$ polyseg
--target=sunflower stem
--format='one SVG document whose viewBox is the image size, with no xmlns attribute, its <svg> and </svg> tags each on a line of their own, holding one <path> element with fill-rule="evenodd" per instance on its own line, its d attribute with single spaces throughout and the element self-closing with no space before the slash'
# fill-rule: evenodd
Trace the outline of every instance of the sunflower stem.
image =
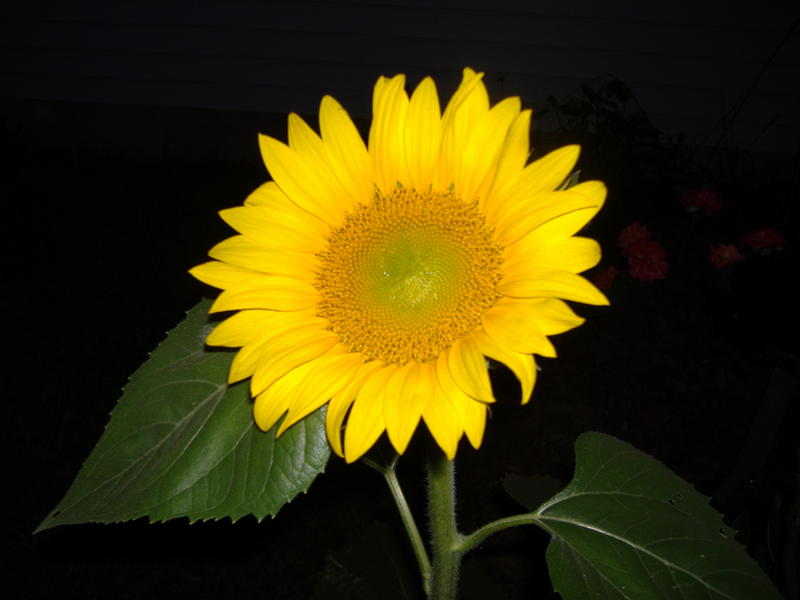
<svg viewBox="0 0 800 600">
<path fill-rule="evenodd" d="M 397 507 L 417 561 L 422 579 L 422 583 L 426 596 L 430 596 L 431 590 L 432 570 L 431 563 L 421 536 L 408 503 L 403 492 L 396 474 L 396 465 L 400 456 L 395 455 L 388 465 L 384 466 L 368 458 L 361 458 L 364 463 L 383 475 Z"/>
<path fill-rule="evenodd" d="M 453 461 L 449 461 L 438 446 L 431 444 L 427 460 L 428 486 L 428 504 L 433 553 L 433 571 L 432 588 L 429 597 L 433 600 L 455 600 L 457 592 L 460 563 L 464 552 L 460 549 L 462 538 L 457 529 L 455 514 L 455 482 Z"/>
</svg>

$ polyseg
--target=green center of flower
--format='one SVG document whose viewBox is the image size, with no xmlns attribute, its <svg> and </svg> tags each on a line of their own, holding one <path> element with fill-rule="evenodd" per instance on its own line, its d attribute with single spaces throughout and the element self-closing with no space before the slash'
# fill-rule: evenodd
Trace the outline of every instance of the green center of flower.
<svg viewBox="0 0 800 600">
<path fill-rule="evenodd" d="M 368 284 L 363 291 L 368 295 L 374 308 L 380 311 L 385 322 L 408 326 L 412 320 L 429 322 L 435 319 L 442 306 L 452 304 L 454 294 L 463 286 L 467 268 L 467 258 L 461 247 L 440 231 L 427 225 L 404 226 L 396 231 L 387 232 L 367 246 L 362 254 L 363 262 L 360 269 L 364 283 Z"/>
<path fill-rule="evenodd" d="M 501 279 L 502 251 L 494 241 L 482 215 L 474 204 L 466 204 L 449 193 L 420 193 L 403 187 L 387 197 L 377 196 L 371 205 L 360 205 L 347 216 L 343 225 L 330 233 L 327 250 L 320 255 L 321 267 L 315 285 L 320 295 L 318 314 L 330 321 L 330 327 L 349 351 L 362 353 L 367 360 L 377 359 L 387 363 L 404 364 L 410 361 L 429 361 L 474 327 L 480 324 L 480 316 L 500 298 L 495 288 Z"/>
</svg>

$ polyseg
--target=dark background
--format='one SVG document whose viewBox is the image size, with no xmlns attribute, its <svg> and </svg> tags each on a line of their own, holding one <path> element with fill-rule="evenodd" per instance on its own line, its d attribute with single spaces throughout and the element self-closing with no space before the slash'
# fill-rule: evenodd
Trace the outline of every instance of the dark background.
<svg viewBox="0 0 800 600">
<path fill-rule="evenodd" d="M 345 466 L 337 458 L 310 490 L 282 510 L 277 519 L 258 525 L 248 517 L 238 523 L 89 525 L 64 527 L 31 536 L 33 529 L 62 496 L 99 436 L 126 378 L 201 295 L 213 293 L 187 275 L 186 269 L 204 260 L 206 250 L 230 233 L 215 211 L 238 203 L 266 177 L 255 151 L 250 162 L 140 161 L 119 153 L 76 150 L 68 154 L 20 146 L 9 139 L 10 169 L 3 181 L 7 203 L 7 320 L 10 328 L 6 402 L 9 515 L 5 521 L 12 550 L 7 569 L 32 598 L 60 593 L 84 597 L 166 597 L 185 592 L 198 597 L 267 593 L 276 598 L 307 597 L 330 559 L 376 520 L 387 525 L 408 554 L 394 510 L 378 476 L 361 465 Z M 786 576 L 787 535 L 796 530 L 796 500 L 797 412 L 793 282 L 797 272 L 794 213 L 786 206 L 796 192 L 796 172 L 762 182 L 759 171 L 733 185 L 716 180 L 726 207 L 715 217 L 686 214 L 676 197 L 678 187 L 699 173 L 673 171 L 676 150 L 667 143 L 629 147 L 623 155 L 609 154 L 604 146 L 622 141 L 593 132 L 585 135 L 584 177 L 602 177 L 610 186 L 609 205 L 587 232 L 603 242 L 606 264 L 626 265 L 614 247 L 616 233 L 634 218 L 646 222 L 666 248 L 672 266 L 666 279 L 648 285 L 621 274 L 610 291 L 611 308 L 575 307 L 589 319 L 583 327 L 554 339 L 560 358 L 541 361 L 542 371 L 530 406 L 518 407 L 514 379 L 501 368 L 493 372 L 499 398 L 479 453 L 464 445 L 459 455 L 461 521 L 466 529 L 520 509 L 504 495 L 500 480 L 508 474 L 547 474 L 567 482 L 571 475 L 573 439 L 584 430 L 598 430 L 613 434 L 656 456 L 710 497 L 737 468 L 737 459 L 780 363 L 789 376 L 789 405 L 769 435 L 757 443 L 765 456 L 725 500 L 726 513 L 768 571 L 780 581 Z M 495 536 L 471 558 L 476 574 L 512 597 L 547 597 L 542 555 L 546 537 L 527 529 Z M 718 286 L 720 274 L 705 259 L 709 223 L 733 238 L 751 225 L 780 225 L 789 239 L 784 249 L 769 256 L 752 256 L 726 274 L 728 288 Z M 421 519 L 421 465 L 413 452 L 400 469 Z M 239 114 L 230 120 L 253 119 L 253 129 L 284 135 L 275 119 Z M 543 138 L 542 147 L 559 145 L 560 133 Z"/>
<path fill-rule="evenodd" d="M 372 470 L 333 459 L 324 475 L 272 520 L 188 524 L 183 520 L 162 524 L 134 523 L 61 527 L 32 536 L 32 531 L 63 495 L 100 434 L 128 376 L 199 298 L 214 292 L 186 275 L 211 246 L 231 233 L 215 212 L 238 203 L 268 177 L 257 153 L 256 131 L 286 139 L 284 114 L 115 102 L 72 101 L 2 94 L 4 170 L 2 181 L 6 335 L 5 381 L 6 553 L 2 560 L 7 586 L 24 590 L 20 597 L 142 598 L 256 596 L 296 598 L 333 597 L 332 589 L 372 585 L 362 567 L 378 546 L 392 564 L 415 568 L 387 490 Z M 503 491 L 502 479 L 510 474 L 548 475 L 566 483 L 571 478 L 574 440 L 584 430 L 598 430 L 620 437 L 664 462 L 714 501 L 740 533 L 740 540 L 788 596 L 798 590 L 791 552 L 796 558 L 798 525 L 797 356 L 794 284 L 798 271 L 798 151 L 757 152 L 714 136 L 701 148 L 655 128 L 625 87 L 608 89 L 608 77 L 536 107 L 560 126 L 545 130 L 539 120 L 534 125 L 535 156 L 566 143 L 582 143 L 581 178 L 607 181 L 608 205 L 585 233 L 604 245 L 603 267 L 612 263 L 623 270 L 609 291 L 610 308 L 575 306 L 587 324 L 554 340 L 560 358 L 540 361 L 542 370 L 530 405 L 518 407 L 516 382 L 503 368 L 492 371 L 498 397 L 480 452 L 462 444 L 459 454 L 459 518 L 464 530 L 521 510 Z M 547 536 L 531 527 L 498 534 L 469 556 L 465 568 L 465 597 L 548 598 L 549 592 L 543 557 Z M 665 279 L 648 285 L 629 277 L 615 243 L 621 228 L 636 220 L 646 224 L 666 250 L 671 267 Z M 746 232 L 766 225 L 780 228 L 788 243 L 767 255 L 745 251 L 745 261 L 719 272 L 705 258 L 712 243 L 737 243 Z M 425 517 L 418 441 L 399 468 L 419 520 Z M 678 200 L 685 189 L 714 188 L 725 205 L 718 215 L 687 214 Z M 503 96 L 496 82 L 489 87 L 494 102 Z M 296 89 L 293 96 L 312 103 L 318 100 Z"/>
</svg>

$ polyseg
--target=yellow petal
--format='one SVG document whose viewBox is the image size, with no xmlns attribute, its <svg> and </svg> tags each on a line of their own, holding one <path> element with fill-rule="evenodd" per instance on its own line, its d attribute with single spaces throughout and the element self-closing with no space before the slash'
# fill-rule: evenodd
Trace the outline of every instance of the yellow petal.
<svg viewBox="0 0 800 600">
<path fill-rule="evenodd" d="M 297 388 L 311 371 L 314 363 L 307 363 L 290 371 L 280 378 L 271 386 L 256 397 L 253 409 L 254 420 L 259 428 L 264 431 L 271 429 L 280 418 L 288 409 L 292 398 Z"/>
<path fill-rule="evenodd" d="M 473 448 L 478 449 L 482 442 L 486 424 L 487 406 L 483 403 L 473 399 L 465 395 L 453 402 L 455 408 L 461 418 L 466 435 Z"/>
<path fill-rule="evenodd" d="M 485 359 L 472 339 L 467 337 L 458 340 L 454 343 L 447 354 L 447 367 L 454 381 L 466 394 L 478 400 L 489 403 L 494 402 L 494 397 L 492 391 Z"/>
<path fill-rule="evenodd" d="M 502 298 L 497 304 L 483 314 L 481 318 L 483 328 L 487 334 L 497 342 L 519 353 L 530 354 L 534 353 L 547 357 L 556 357 L 555 348 L 538 326 L 536 312 L 528 300 L 518 300 L 510 298 Z"/>
<path fill-rule="evenodd" d="M 451 461 L 455 456 L 459 441 L 463 433 L 463 423 L 449 396 L 443 391 L 440 373 L 447 373 L 446 358 L 446 353 L 442 353 L 437 361 L 437 380 L 440 384 L 435 389 L 434 397 L 429 400 L 424 409 L 422 416 L 432 436 L 448 458 Z M 445 364 L 442 368 L 438 366 L 444 359 Z M 464 394 L 459 388 L 457 393 Z M 452 381 L 451 386 L 457 387 Z"/>
<path fill-rule="evenodd" d="M 504 281 L 533 278 L 536 271 L 556 269 L 579 273 L 593 267 L 601 260 L 601 250 L 599 244 L 593 240 L 581 237 L 559 238 L 547 235 L 536 235 L 542 230 L 541 226 L 511 246 L 505 248 L 503 265 Z"/>
<path fill-rule="evenodd" d="M 449 401 L 445 399 L 443 392 L 437 394 L 439 400 L 428 404 L 423 414 L 423 419 L 435 441 L 445 454 L 449 460 L 454 460 L 457 449 L 463 430 L 459 427 L 455 427 L 453 418 L 455 409 L 451 405 Z"/>
<path fill-rule="evenodd" d="M 297 387 L 290 403 L 288 413 L 278 430 L 277 435 L 281 435 L 286 429 L 315 411 L 329 401 L 331 397 L 345 387 L 356 373 L 359 367 L 363 362 L 363 357 L 356 353 L 342 354 L 338 353 L 328 353 L 310 362 L 312 366 L 307 375 Z"/>
<path fill-rule="evenodd" d="M 289 217 L 292 222 L 298 220 L 315 229 L 322 236 L 328 229 L 328 225 L 321 219 L 310 214 L 290 199 L 278 186 L 274 181 L 269 181 L 256 188 L 245 200 L 244 205 L 250 207 L 257 207 L 268 212 L 270 220 L 274 220 L 272 217 L 273 213 L 278 213 L 281 219 Z"/>
<path fill-rule="evenodd" d="M 332 397 L 329 403 L 326 415 L 326 431 L 328 439 L 334 452 L 341 457 L 344 457 L 342 438 L 343 423 L 351 406 L 364 382 L 376 371 L 385 366 L 379 361 L 372 361 L 360 365 L 346 386 Z"/>
<path fill-rule="evenodd" d="M 307 332 L 313 332 L 324 328 L 325 321 L 319 317 L 311 316 L 307 313 L 286 313 L 270 311 L 263 311 L 270 315 L 270 322 L 268 327 L 261 331 L 259 336 L 255 337 L 246 343 L 234 357 L 229 371 L 228 382 L 233 383 L 251 376 L 259 362 L 264 358 L 271 345 L 278 339 L 290 337 L 300 342 Z"/>
<path fill-rule="evenodd" d="M 259 135 L 259 143 L 263 160 L 274 180 L 280 188 L 294 203 L 307 212 L 320 218 L 332 226 L 338 225 L 343 218 L 345 208 L 342 204 L 342 198 L 321 179 L 317 173 L 317 165 L 306 160 L 290 147 L 269 136 Z"/>
<path fill-rule="evenodd" d="M 257 188 L 246 197 L 244 204 L 248 206 L 257 206 L 262 208 L 271 209 L 285 210 L 287 205 L 292 206 L 297 210 L 300 210 L 281 190 L 274 181 L 267 181 Z"/>
<path fill-rule="evenodd" d="M 556 190 L 573 170 L 580 154 L 580 145 L 568 145 L 551 152 L 530 164 L 525 170 L 527 176 L 531 181 L 535 181 L 539 184 L 531 189 L 532 193 Z"/>
<path fill-rule="evenodd" d="M 345 430 L 345 439 L 344 448 L 346 462 L 351 463 L 358 459 L 372 447 L 385 429 L 384 414 L 384 393 L 386 384 L 390 376 L 398 369 L 397 365 L 389 365 L 370 375 L 360 389 L 352 406 Z"/>
<path fill-rule="evenodd" d="M 372 178 L 372 169 L 367 149 L 358 131 L 344 108 L 332 96 L 326 96 L 322 99 L 319 115 L 321 134 L 328 151 L 328 156 L 333 170 L 355 202 L 367 203 L 372 197 L 374 190 Z"/>
<path fill-rule="evenodd" d="M 441 135 L 441 117 L 439 101 L 435 85 L 431 77 L 426 77 L 417 87 L 411 97 L 404 127 L 405 141 L 405 158 L 411 183 L 417 190 L 426 190 L 431 185 L 439 154 Z"/>
<path fill-rule="evenodd" d="M 250 384 L 252 396 L 256 396 L 289 371 L 318 357 L 332 349 L 338 342 L 337 336 L 328 330 L 310 327 L 293 330 L 278 338 L 273 338 L 271 342 L 263 347 L 261 355 L 253 373 Z M 338 347 L 340 353 L 345 351 L 342 347 Z"/>
<path fill-rule="evenodd" d="M 384 418 L 387 434 L 391 443 L 399 454 L 403 454 L 418 424 L 425 406 L 435 392 L 435 370 L 431 365 L 417 363 L 412 361 L 395 371 L 386 383 L 386 388 L 384 392 Z"/>
<path fill-rule="evenodd" d="M 329 171 L 327 151 L 321 138 L 300 116 L 295 113 L 290 113 L 288 117 L 288 146 L 292 149 L 308 163 Z"/>
<path fill-rule="evenodd" d="M 259 272 L 293 277 L 303 279 L 316 279 L 319 261 L 315 255 L 285 250 L 280 250 L 259 244 L 242 235 L 229 238 L 218 244 L 209 251 L 209 255 L 215 259 L 239 267 Z"/>
<path fill-rule="evenodd" d="M 506 140 L 509 127 L 520 112 L 520 99 L 515 97 L 505 99 L 493 107 L 476 121 L 461 152 L 456 154 L 456 168 L 455 193 L 466 202 L 477 200 L 484 201 L 495 174 L 497 163 Z"/>
<path fill-rule="evenodd" d="M 604 184 L 598 181 L 587 181 L 570 188 L 569 192 L 580 194 L 584 196 L 588 202 L 587 208 L 569 212 L 539 225 L 535 231 L 538 237 L 568 237 L 574 235 L 590 221 L 604 205 L 607 190 Z"/>
<path fill-rule="evenodd" d="M 551 152 L 539 159 L 528 165 L 517 176 L 506 181 L 502 190 L 498 189 L 493 192 L 492 201 L 487 204 L 487 214 L 490 219 L 497 218 L 509 210 L 514 210 L 516 205 L 520 203 L 529 203 L 532 197 L 545 192 L 554 191 L 563 182 L 573 169 L 580 153 L 580 147 L 576 145 L 569 145 Z M 498 186 L 503 184 L 498 179 Z"/>
<path fill-rule="evenodd" d="M 216 261 L 210 261 L 194 267 L 188 271 L 193 276 L 204 283 L 221 289 L 225 289 L 242 285 L 247 283 L 252 277 L 258 275 L 252 270 L 234 266 Z"/>
<path fill-rule="evenodd" d="M 405 186 L 409 181 L 407 170 L 405 166 L 403 129 L 409 101 L 404 89 L 405 81 L 404 75 L 398 75 L 390 79 L 381 77 L 376 84 L 373 97 L 373 118 L 369 134 L 369 154 L 372 159 L 375 182 L 383 195 L 388 196 L 396 188 L 398 183 Z"/>
<path fill-rule="evenodd" d="M 540 298 L 538 299 L 532 299 L 527 301 L 532 310 L 535 310 L 537 314 L 537 325 L 546 336 L 556 335 L 572 329 L 584 323 L 585 319 L 577 315 L 564 301 L 557 298 Z"/>
<path fill-rule="evenodd" d="M 299 253 L 316 254 L 325 249 L 325 237 L 314 233 L 309 229 L 305 229 L 300 223 L 296 223 L 279 215 L 274 215 L 274 220 L 257 222 L 251 221 L 250 225 L 257 227 L 260 232 L 258 238 L 252 235 L 248 236 L 263 245 L 281 252 L 286 252 L 290 251 Z M 224 210 L 223 218 L 230 223 L 235 216 Z M 236 230 L 243 231 L 237 225 Z"/>
<path fill-rule="evenodd" d="M 483 91 L 476 92 L 483 98 L 485 95 L 485 100 L 480 101 L 485 104 L 488 111 L 488 95 L 482 83 L 483 73 L 478 73 L 468 67 L 463 69 L 462 76 L 462 81 L 448 103 L 443 116 L 443 121 L 446 122 L 448 127 L 452 126 L 451 121 L 455 120 L 455 113 L 469 96 L 479 87 L 483 87 Z"/>
<path fill-rule="evenodd" d="M 579 275 L 561 270 L 530 269 L 531 279 L 519 279 L 502 282 L 498 285 L 498 292 L 513 298 L 534 298 L 553 297 L 595 305 L 609 305 L 608 300 L 596 287 L 587 280 Z"/>
<path fill-rule="evenodd" d="M 515 243 L 525 235 L 549 221 L 573 212 L 597 208 L 595 201 L 578 192 L 574 192 L 572 188 L 566 191 L 544 192 L 534 196 L 528 195 L 522 188 L 518 188 L 508 196 L 504 214 L 499 215 L 496 219 L 487 216 L 487 222 L 495 227 L 495 238 L 502 246 L 508 246 Z"/>
<path fill-rule="evenodd" d="M 490 109 L 488 92 L 482 80 L 483 73 L 475 73 L 469 69 L 465 69 L 461 84 L 448 105 L 443 116 L 443 126 L 451 131 L 456 144 L 456 148 L 463 147 L 469 138 L 475 126 Z"/>
<path fill-rule="evenodd" d="M 448 401 L 447 407 L 452 413 L 453 422 L 450 427 L 450 437 L 457 436 L 455 440 L 456 444 L 463 428 L 471 444 L 477 449 L 480 445 L 484 434 L 487 405 L 470 397 L 456 384 L 447 368 L 437 368 L 437 379 L 441 390 Z M 436 364 L 446 362 L 442 359 L 445 353 L 441 353 Z M 460 428 L 455 425 L 456 419 L 460 424 Z M 444 423 L 439 423 L 440 428 L 444 427 Z"/>
<path fill-rule="evenodd" d="M 591 200 L 593 205 L 602 207 L 607 195 L 607 188 L 603 182 L 595 180 L 587 180 L 568 189 L 570 191 L 582 194 Z"/>
<path fill-rule="evenodd" d="M 446 107 L 442 119 L 442 142 L 439 165 L 435 178 L 438 189 L 446 189 L 455 182 L 457 175 L 457 158 L 459 153 L 465 146 L 477 122 L 489 109 L 488 91 L 482 81 L 483 73 L 476 73 L 468 68 L 464 69 L 462 81 Z"/>
<path fill-rule="evenodd" d="M 523 175 L 527 182 L 526 187 L 531 194 L 557 190 L 574 169 L 581 151 L 580 145 L 567 145 L 551 152 L 529 164 L 524 170 Z"/>
<path fill-rule="evenodd" d="M 266 309 L 282 311 L 294 311 L 306 309 L 316 305 L 318 298 L 317 291 L 310 282 L 289 277 L 274 275 L 263 275 L 257 274 L 248 279 L 244 284 L 227 289 L 221 293 L 212 306 L 209 313 L 231 310 L 254 309 Z"/>
<path fill-rule="evenodd" d="M 245 310 L 237 312 L 217 325 L 206 339 L 206 344 L 213 346 L 236 347 L 241 347 L 260 335 L 262 331 L 268 330 L 274 321 L 273 311 L 255 310 Z"/>
<path fill-rule="evenodd" d="M 259 205 L 246 205 L 220 211 L 220 216 L 232 227 L 249 238 L 261 244 L 278 249 L 290 249 L 298 252 L 317 253 L 323 249 L 328 228 L 318 219 L 296 207 L 292 210 L 280 210 Z"/>
<path fill-rule="evenodd" d="M 506 365 L 514 374 L 520 382 L 521 392 L 521 403 L 524 404 L 528 402 L 535 384 L 537 371 L 533 356 L 529 354 L 517 352 L 498 342 L 480 329 L 470 334 L 475 341 L 478 348 L 482 354 Z"/>
<path fill-rule="evenodd" d="M 339 206 L 345 211 L 349 211 L 353 207 L 354 199 L 345 189 L 331 166 L 328 149 L 321 138 L 297 115 L 293 113 L 289 115 L 288 137 L 289 141 L 289 146 L 299 154 L 313 170 L 320 182 Z"/>
<path fill-rule="evenodd" d="M 494 213 L 496 203 L 501 201 L 508 188 L 518 179 L 530 155 L 530 132 L 531 110 L 527 109 L 522 111 L 514 120 L 508 132 L 497 166 L 496 173 L 484 204 L 486 212 Z"/>
</svg>

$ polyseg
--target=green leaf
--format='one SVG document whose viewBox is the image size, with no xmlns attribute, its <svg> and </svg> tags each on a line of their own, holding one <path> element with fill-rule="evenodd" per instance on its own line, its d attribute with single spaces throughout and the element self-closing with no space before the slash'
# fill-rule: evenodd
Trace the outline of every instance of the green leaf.
<svg viewBox="0 0 800 600">
<path fill-rule="evenodd" d="M 225 381 L 234 352 L 208 350 L 203 343 L 213 326 L 206 316 L 211 303 L 205 299 L 188 312 L 187 316 L 152 353 L 148 360 L 133 374 L 103 434 L 64 498 L 38 527 L 37 532 L 60 525 L 90 522 L 118 522 L 148 516 L 151 522 L 186 516 L 192 521 L 229 517 L 234 521 L 250 513 L 259 520 L 272 515 L 301 492 L 306 491 L 317 475 L 323 471 L 330 454 L 324 430 L 324 409 L 312 414 L 275 440 L 274 431 L 263 433 L 254 424 L 248 386 L 244 384 L 229 386 Z"/>
<path fill-rule="evenodd" d="M 576 443 L 576 468 L 574 478 L 566 488 L 535 511 L 542 526 L 554 536 L 547 550 L 547 561 L 554 588 L 567 600 L 586 598 L 614 599 L 693 598 L 712 599 L 780 599 L 780 593 L 734 538 L 735 532 L 709 504 L 709 500 L 659 462 L 624 442 L 603 434 L 592 432 L 580 435 Z"/>
<path fill-rule="evenodd" d="M 549 568 L 551 580 L 555 590 L 568 600 L 580 598 L 591 598 L 597 600 L 623 600 L 628 597 L 623 594 L 624 584 L 620 588 L 605 577 L 601 569 L 595 568 L 591 561 L 586 560 L 573 548 L 569 544 L 558 538 L 554 537 L 546 550 L 546 560 Z"/>
</svg>

